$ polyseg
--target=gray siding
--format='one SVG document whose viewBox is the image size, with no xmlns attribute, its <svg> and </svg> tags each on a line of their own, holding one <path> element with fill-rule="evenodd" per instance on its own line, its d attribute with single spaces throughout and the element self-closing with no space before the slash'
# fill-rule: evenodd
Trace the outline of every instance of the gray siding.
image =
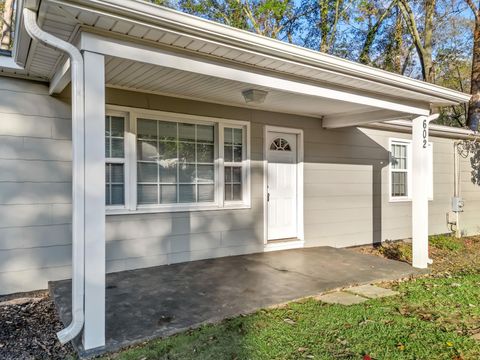
<svg viewBox="0 0 480 360">
<path fill-rule="evenodd" d="M 69 277 L 71 252 L 71 220 L 69 216 L 71 205 L 71 132 L 70 109 L 68 101 L 48 96 L 48 87 L 41 84 L 1 76 L 0 81 L 0 294 L 41 288 L 45 288 L 48 280 Z"/>
<path fill-rule="evenodd" d="M 305 138 L 304 190 L 305 236 L 306 246 L 351 246 L 411 236 L 411 206 L 409 202 L 389 203 L 388 164 L 388 142 L 390 137 L 409 138 L 408 134 L 356 128 L 323 131 L 318 119 L 238 108 L 146 94 L 108 89 L 106 101 L 110 104 L 251 121 L 252 209 L 107 216 L 107 239 L 106 243 L 107 271 L 111 272 L 185 261 L 263 251 L 263 126 L 269 124 L 303 129 Z M 67 97 L 52 98 L 43 84 L 0 77 L 0 294 L 46 287 L 47 281 L 70 277 L 71 249 L 71 134 L 70 111 Z M 448 232 L 445 219 L 453 191 L 453 140 L 434 138 L 434 200 L 430 202 L 430 234 Z M 472 167 L 469 159 L 462 159 L 462 194 L 465 199 L 465 212 L 462 216 L 462 229 L 467 234 L 479 233 L 480 190 L 472 181 Z"/>
</svg>

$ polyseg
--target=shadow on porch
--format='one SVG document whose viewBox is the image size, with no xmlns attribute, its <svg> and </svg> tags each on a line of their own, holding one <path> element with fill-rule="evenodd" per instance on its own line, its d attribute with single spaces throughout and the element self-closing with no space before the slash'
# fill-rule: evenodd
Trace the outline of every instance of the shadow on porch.
<svg viewBox="0 0 480 360">
<path fill-rule="evenodd" d="M 360 253 L 347 249 L 337 249 L 329 247 L 316 247 L 211 259 L 107 274 L 106 305 L 106 347 L 100 351 L 112 351 L 153 338 L 168 336 L 202 324 L 216 322 L 236 315 L 253 312 L 258 309 L 318 294 L 325 291 L 352 285 L 402 278 L 420 272 L 407 264 Z M 71 318 L 71 280 L 50 282 L 50 290 L 62 321 L 67 324 Z M 81 356 L 92 355 L 84 352 L 80 340 L 75 345 Z"/>
</svg>

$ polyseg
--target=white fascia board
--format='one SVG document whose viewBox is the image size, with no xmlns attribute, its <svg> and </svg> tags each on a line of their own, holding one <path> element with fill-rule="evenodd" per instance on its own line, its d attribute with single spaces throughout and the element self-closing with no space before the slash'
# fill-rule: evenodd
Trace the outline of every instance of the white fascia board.
<svg viewBox="0 0 480 360">
<path fill-rule="evenodd" d="M 130 20 L 137 20 L 153 24 L 161 24 L 170 28 L 170 29 L 203 37 L 207 40 L 215 40 L 220 42 L 254 50 L 264 54 L 270 54 L 280 58 L 289 59 L 306 64 L 310 64 L 316 67 L 331 70 L 337 73 L 396 87 L 411 90 L 443 99 L 447 102 L 462 103 L 468 102 L 471 96 L 463 93 L 436 85 L 358 63 L 270 38 L 221 24 L 150 3 L 138 0 L 70 0 L 66 5 L 80 4 L 95 9 L 100 9 L 109 14 L 119 14 Z M 57 3 L 65 3 L 61 0 L 48 0 Z"/>
<path fill-rule="evenodd" d="M 158 48 L 112 38 L 106 38 L 92 33 L 81 33 L 80 49 L 130 60 L 214 77 L 246 83 L 256 86 L 260 86 L 308 96 L 313 96 L 369 106 L 375 108 L 384 109 L 418 115 L 427 115 L 431 113 L 429 108 L 400 103 L 392 100 L 381 99 L 376 95 L 356 93 L 346 90 L 340 90 L 325 86 L 313 85 L 299 81 L 278 77 L 250 69 L 246 70 L 229 63 L 222 63 L 204 59 L 195 59 L 191 56 L 175 53 Z"/>
<path fill-rule="evenodd" d="M 430 124 L 429 129 L 430 135 L 435 136 L 454 139 L 467 139 L 469 140 L 480 139 L 480 133 L 473 131 L 469 129 L 453 127 L 442 125 L 434 124 Z M 361 126 L 368 128 L 383 130 L 394 131 L 405 133 L 411 133 L 412 129 L 412 121 L 408 120 L 392 120 L 390 121 L 370 123 Z"/>
<path fill-rule="evenodd" d="M 354 126 L 359 126 L 371 123 L 390 120 L 411 118 L 413 116 L 407 113 L 395 112 L 387 110 L 375 110 L 377 111 L 358 112 L 352 113 L 327 116 L 322 119 L 322 126 L 327 129 L 347 127 Z"/>
</svg>

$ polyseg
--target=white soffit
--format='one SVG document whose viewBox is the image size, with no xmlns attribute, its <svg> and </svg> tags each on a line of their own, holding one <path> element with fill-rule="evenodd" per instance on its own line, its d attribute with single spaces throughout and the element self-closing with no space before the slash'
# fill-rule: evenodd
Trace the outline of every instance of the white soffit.
<svg viewBox="0 0 480 360">
<path fill-rule="evenodd" d="M 152 65 L 109 56 L 106 59 L 106 85 L 109 87 L 172 96 L 177 96 L 186 98 L 237 106 L 247 106 L 241 92 L 253 88 L 249 83 L 232 81 L 189 72 Z M 264 103 L 256 105 L 247 105 L 251 108 L 318 117 L 338 113 L 339 109 L 350 112 L 360 112 L 368 110 L 368 106 L 322 98 L 291 93 L 265 87 L 256 87 L 256 89 L 264 90 L 268 92 Z"/>
</svg>

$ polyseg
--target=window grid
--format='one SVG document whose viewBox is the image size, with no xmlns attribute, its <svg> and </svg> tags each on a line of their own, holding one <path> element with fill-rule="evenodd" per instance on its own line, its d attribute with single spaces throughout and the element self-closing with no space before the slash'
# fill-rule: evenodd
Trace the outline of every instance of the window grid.
<svg viewBox="0 0 480 360">
<path fill-rule="evenodd" d="M 224 165 L 225 175 L 224 184 L 225 188 L 224 193 L 224 197 L 225 201 L 243 201 L 243 177 L 244 175 L 243 162 L 245 155 L 244 150 L 244 133 L 242 128 L 230 127 L 224 127 L 224 159 L 225 157 Z"/>
<path fill-rule="evenodd" d="M 411 200 L 412 162 L 411 158 L 412 150 L 412 144 L 411 140 L 405 139 L 390 139 L 390 164 L 389 168 L 390 178 L 390 201 L 407 201 Z M 428 141 L 428 155 L 429 159 L 428 168 L 428 196 L 429 200 L 433 200 L 434 181 L 433 172 L 433 143 Z"/>
<path fill-rule="evenodd" d="M 111 122 L 106 122 L 106 175 L 105 182 L 114 185 L 123 185 L 123 201 L 121 205 L 107 205 L 108 212 L 112 214 L 128 212 L 169 212 L 221 208 L 225 207 L 232 208 L 250 206 L 249 167 L 249 144 L 248 140 L 249 124 L 245 121 L 219 119 L 147 110 L 140 112 L 124 107 L 108 106 L 106 121 L 119 116 L 123 122 L 123 137 L 113 131 Z M 224 162 L 224 128 L 240 129 L 241 144 L 237 144 L 236 161 Z M 167 177 L 162 178 L 162 168 L 156 165 L 162 159 L 157 156 L 159 143 L 176 145 L 167 157 L 176 160 L 170 174 L 163 172 Z M 231 184 L 239 185 L 237 195 L 240 201 L 225 201 L 225 175 L 226 165 L 231 165 L 236 169 L 230 169 Z M 174 186 L 175 190 L 169 192 L 174 197 L 169 203 L 158 203 L 162 195 L 159 188 L 161 184 Z M 196 188 L 188 192 L 187 197 L 195 192 L 194 202 L 179 202 L 184 189 L 179 189 L 181 185 L 192 185 Z M 154 187 L 147 196 L 153 201 L 142 204 L 140 190 L 141 185 L 150 185 Z M 172 124 L 171 136 L 159 137 L 156 133 L 164 133 L 163 129 L 157 130 L 159 122 Z M 193 125 L 195 136 L 190 132 L 186 138 L 182 137 L 178 124 Z M 120 171 L 111 171 L 112 165 L 123 165 L 123 180 L 112 174 Z M 146 132 L 139 122 L 144 119 L 155 121 L 150 130 Z M 189 156 L 184 156 L 179 145 L 196 145 L 189 150 Z M 151 145 L 148 149 L 139 147 L 140 139 Z M 110 189 L 106 192 L 109 202 L 118 192 L 110 194 Z M 192 169 L 181 169 L 182 165 L 192 165 Z M 142 164 L 149 164 L 154 166 L 141 169 Z M 118 141 L 123 141 L 121 152 Z M 205 132 L 205 125 L 211 132 Z M 117 143 L 109 141 L 113 137 Z M 120 151 L 122 158 L 108 156 L 119 156 Z M 209 202 L 203 202 L 207 196 Z M 161 147 L 160 154 L 165 149 Z"/>
<path fill-rule="evenodd" d="M 408 197 L 409 193 L 408 180 L 408 159 L 409 153 L 408 148 L 408 144 L 396 143 L 392 143 L 391 150 L 391 197 Z"/>
<path fill-rule="evenodd" d="M 152 182 L 138 181 L 139 185 L 157 185 L 157 200 L 156 204 L 175 203 L 200 203 L 215 202 L 214 186 L 215 182 L 215 132 L 214 125 L 198 124 L 145 119 L 139 119 L 139 121 L 156 121 L 156 145 L 157 153 L 160 157 L 160 144 L 175 144 L 175 182 L 171 181 L 163 181 L 160 171 L 162 160 L 158 158 L 156 161 L 147 161 L 137 156 L 138 163 L 148 163 L 157 164 L 157 182 Z M 161 122 L 175 126 L 175 140 L 164 140 L 160 130 Z M 164 200 L 162 191 L 169 185 L 175 185 L 175 201 L 162 201 Z M 206 127 L 211 133 L 211 141 L 206 140 L 200 141 L 198 131 L 199 127 Z M 199 161 L 199 147 L 205 147 L 211 156 L 211 161 Z M 188 134 L 183 139 L 180 130 L 181 125 L 186 128 L 192 127 L 194 132 L 193 138 L 188 138 Z M 182 193 L 181 189 L 186 189 L 189 185 L 193 191 L 191 198 L 182 199 Z M 188 172 L 182 174 L 182 170 L 186 170 L 189 167 L 193 167 L 193 172 L 190 181 L 183 181 L 182 176 L 188 176 Z M 212 179 L 199 179 L 202 167 L 208 172 L 209 167 Z M 180 154 L 188 149 L 188 145 L 193 145 L 193 159 L 188 159 L 189 155 L 187 152 Z M 206 190 L 210 193 L 206 199 L 201 197 L 202 193 L 201 188 L 212 187 Z M 151 141 L 151 139 L 146 139 L 139 136 L 137 142 L 146 141 Z M 138 205 L 145 205 L 145 202 L 138 201 Z"/>
<path fill-rule="evenodd" d="M 270 150 L 273 151 L 291 151 L 291 149 L 290 145 L 287 140 L 286 140 L 282 138 L 277 138 L 273 140 L 270 146 Z"/>
<path fill-rule="evenodd" d="M 125 117 L 111 116 L 107 115 L 105 118 L 105 137 L 106 177 L 106 191 L 105 202 L 107 206 L 125 205 L 125 156 L 125 134 Z M 113 126 L 114 123 L 118 123 L 115 134 Z M 113 146 L 116 142 L 116 147 Z M 115 172 L 115 178 L 113 177 Z"/>
</svg>

